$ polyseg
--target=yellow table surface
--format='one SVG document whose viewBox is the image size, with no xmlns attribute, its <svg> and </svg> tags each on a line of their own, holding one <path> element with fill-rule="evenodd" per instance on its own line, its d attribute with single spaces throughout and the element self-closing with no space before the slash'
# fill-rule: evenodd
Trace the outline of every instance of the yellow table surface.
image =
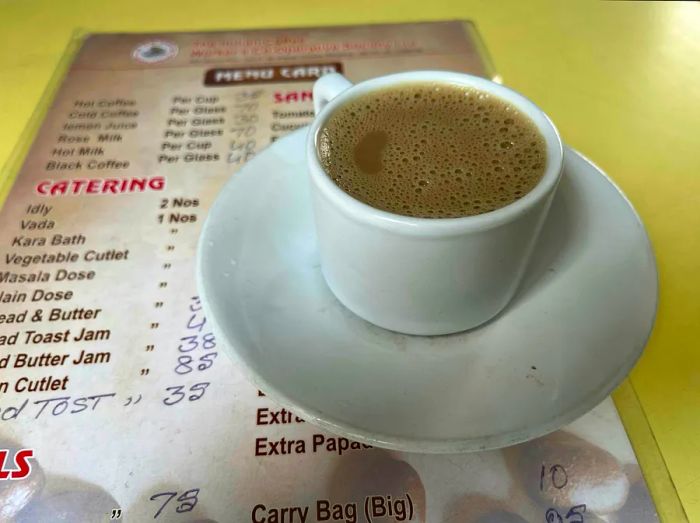
<svg viewBox="0 0 700 523">
<path fill-rule="evenodd" d="M 664 484 L 664 460 L 690 522 L 700 522 L 700 251 L 700 4 L 693 2 L 464 1 L 410 1 L 376 0 L 275 2 L 271 1 L 91 0 L 0 0 L 0 165 L 6 163 L 75 30 L 104 31 L 164 31 L 369 23 L 463 18 L 475 21 L 506 84 L 527 94 L 553 118 L 566 141 L 598 163 L 621 186 L 636 207 L 648 229 L 657 258 L 660 280 L 660 302 L 656 324 L 650 341 L 629 382 L 614 397 L 620 404 L 636 394 L 643 409 L 624 417 L 665 521 L 682 521 L 682 512 Z M 645 432 L 644 414 L 649 421 L 648 439 L 636 438 L 635 432 Z M 8 169 L 2 170 L 0 181 L 14 174 Z M 654 438 L 662 454 L 655 453 Z"/>
</svg>

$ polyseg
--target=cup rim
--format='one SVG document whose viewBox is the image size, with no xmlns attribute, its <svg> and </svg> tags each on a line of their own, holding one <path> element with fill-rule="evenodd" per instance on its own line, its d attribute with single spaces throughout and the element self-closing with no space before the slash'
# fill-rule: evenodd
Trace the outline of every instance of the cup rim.
<svg viewBox="0 0 700 523">
<path fill-rule="evenodd" d="M 552 193 L 559 180 L 563 164 L 563 147 L 559 133 L 550 118 L 531 100 L 510 88 L 481 77 L 457 72 L 423 70 L 392 74 L 374 78 L 355 84 L 332 99 L 316 116 L 310 127 L 307 140 L 307 161 L 312 182 L 331 202 L 347 216 L 357 221 L 401 233 L 424 236 L 448 235 L 488 229 L 510 222 L 529 210 Z M 535 187 L 521 198 L 505 206 L 482 214 L 450 218 L 429 218 L 405 216 L 376 208 L 353 197 L 337 186 L 323 169 L 318 156 L 318 132 L 334 111 L 349 100 L 366 93 L 394 85 L 416 82 L 430 82 L 455 84 L 485 91 L 506 101 L 528 116 L 535 124 L 545 140 L 547 156 L 545 172 Z"/>
</svg>

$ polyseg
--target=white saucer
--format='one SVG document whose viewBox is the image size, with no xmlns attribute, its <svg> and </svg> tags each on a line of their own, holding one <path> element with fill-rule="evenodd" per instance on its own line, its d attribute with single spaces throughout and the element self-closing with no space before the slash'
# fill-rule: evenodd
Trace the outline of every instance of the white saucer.
<svg viewBox="0 0 700 523">
<path fill-rule="evenodd" d="M 346 310 L 328 290 L 319 268 L 304 160 L 304 128 L 274 143 L 237 173 L 221 192 L 209 214 L 199 243 L 197 276 L 205 310 L 223 347 L 243 368 L 252 382 L 277 402 L 324 429 L 376 446 L 419 452 L 463 452 L 502 447 L 537 437 L 571 422 L 599 403 L 623 380 L 641 354 L 653 324 L 657 300 L 657 277 L 654 259 L 644 227 L 627 199 L 602 171 L 571 149 L 565 150 L 565 171 L 532 263 L 513 302 L 496 319 L 470 332 L 440 337 L 405 336 L 373 326 Z"/>
</svg>

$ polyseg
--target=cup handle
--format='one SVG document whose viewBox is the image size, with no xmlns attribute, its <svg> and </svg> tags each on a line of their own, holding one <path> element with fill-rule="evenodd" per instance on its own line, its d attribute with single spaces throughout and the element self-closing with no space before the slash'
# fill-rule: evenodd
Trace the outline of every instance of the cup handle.
<svg viewBox="0 0 700 523">
<path fill-rule="evenodd" d="M 314 111 L 317 116 L 328 102 L 353 85 L 349 80 L 339 73 L 330 73 L 321 77 L 314 83 L 313 90 L 313 95 Z"/>
</svg>

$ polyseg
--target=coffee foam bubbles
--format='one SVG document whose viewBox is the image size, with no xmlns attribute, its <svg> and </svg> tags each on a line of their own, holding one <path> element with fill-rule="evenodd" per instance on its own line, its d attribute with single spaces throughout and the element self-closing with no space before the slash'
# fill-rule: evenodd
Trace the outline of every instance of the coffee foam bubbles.
<svg viewBox="0 0 700 523">
<path fill-rule="evenodd" d="M 336 110 L 318 134 L 318 149 L 321 162 L 327 174 L 340 188 L 355 198 L 377 208 L 401 215 L 431 218 L 448 218 L 481 214 L 506 206 L 528 193 L 542 179 L 546 162 L 545 142 L 534 123 L 512 105 L 492 95 L 467 87 L 429 83 L 418 83 L 375 91 L 364 95 Z"/>
</svg>

